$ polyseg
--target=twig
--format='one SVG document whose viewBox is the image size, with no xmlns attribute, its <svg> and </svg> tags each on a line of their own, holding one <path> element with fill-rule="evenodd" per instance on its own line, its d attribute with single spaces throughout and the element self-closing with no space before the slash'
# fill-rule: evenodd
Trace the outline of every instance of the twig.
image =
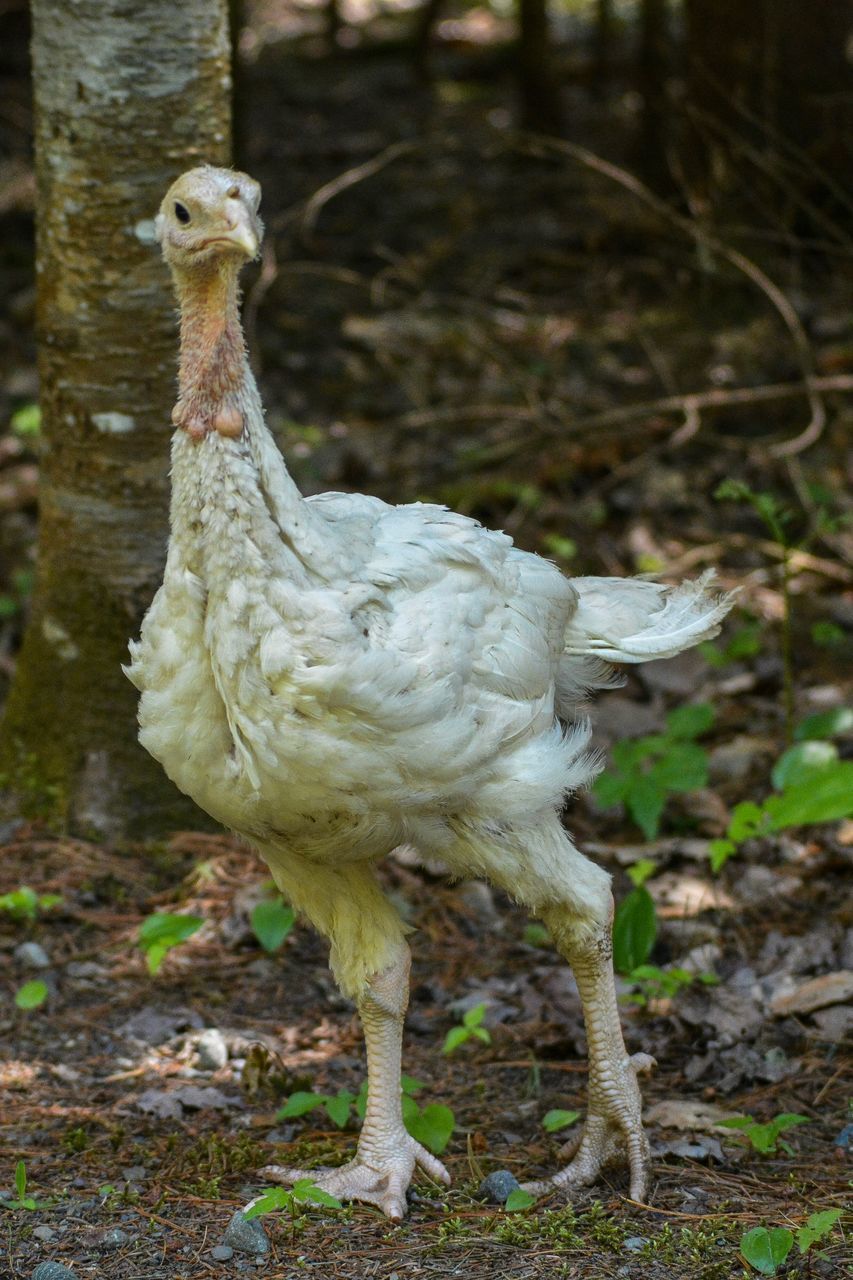
<svg viewBox="0 0 853 1280">
<path fill-rule="evenodd" d="M 532 154 L 557 152 L 610 179 L 629 191 L 666 221 L 727 261 L 755 284 L 765 295 L 774 307 L 788 330 L 796 350 L 803 374 L 803 381 L 810 406 L 811 418 L 803 432 L 793 439 L 773 447 L 774 456 L 792 456 L 818 440 L 826 424 L 825 408 L 818 387 L 811 347 L 804 328 L 794 308 L 784 293 L 756 263 L 728 245 L 696 221 L 679 214 L 632 173 L 573 143 L 536 135 L 524 139 Z"/>
<path fill-rule="evenodd" d="M 369 160 L 340 174 L 318 189 L 305 204 L 301 219 L 303 231 L 309 234 L 313 230 L 320 213 L 327 203 L 343 191 L 372 176 L 403 155 L 409 154 L 423 145 L 418 141 L 411 140 L 394 143 Z"/>
</svg>

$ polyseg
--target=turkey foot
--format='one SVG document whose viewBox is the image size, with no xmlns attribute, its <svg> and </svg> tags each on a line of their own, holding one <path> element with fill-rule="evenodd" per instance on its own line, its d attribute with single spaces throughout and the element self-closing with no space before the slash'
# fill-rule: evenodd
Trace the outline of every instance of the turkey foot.
<svg viewBox="0 0 853 1280">
<path fill-rule="evenodd" d="M 372 1153 L 369 1149 L 370 1144 L 361 1144 L 356 1158 L 338 1168 L 303 1170 L 274 1165 L 265 1167 L 261 1172 L 273 1181 L 290 1185 L 301 1179 L 307 1179 L 341 1201 L 359 1201 L 375 1205 L 391 1220 L 400 1221 L 407 1212 L 406 1192 L 417 1165 L 434 1180 L 449 1184 L 450 1176 L 442 1163 L 404 1131 L 385 1133 L 377 1144 L 383 1151 Z"/>
<path fill-rule="evenodd" d="M 590 1108 L 582 1133 L 566 1153 L 571 1157 L 569 1164 L 552 1178 L 523 1185 L 526 1191 L 537 1194 L 556 1189 L 570 1192 L 595 1182 L 603 1169 L 609 1165 L 627 1162 L 630 1174 L 630 1198 L 639 1201 L 645 1200 L 649 1174 L 649 1153 L 648 1142 L 642 1126 L 642 1104 L 636 1076 L 650 1072 L 656 1061 L 646 1053 L 638 1053 L 620 1063 L 597 1064 L 597 1078 L 590 1077 Z"/>
</svg>

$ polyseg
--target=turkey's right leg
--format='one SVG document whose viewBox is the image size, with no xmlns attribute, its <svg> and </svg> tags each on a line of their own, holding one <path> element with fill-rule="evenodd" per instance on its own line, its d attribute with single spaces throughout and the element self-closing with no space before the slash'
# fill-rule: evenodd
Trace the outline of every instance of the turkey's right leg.
<svg viewBox="0 0 853 1280">
<path fill-rule="evenodd" d="M 291 858 L 281 865 L 268 858 L 280 889 L 331 942 L 331 966 L 343 991 L 355 999 L 365 1034 L 368 1070 L 367 1107 L 355 1158 L 339 1168 L 307 1170 L 271 1165 L 263 1171 L 273 1180 L 289 1184 L 305 1177 L 341 1200 L 360 1200 L 379 1206 L 390 1219 L 401 1219 L 406 1211 L 406 1191 L 417 1166 L 442 1183 L 451 1181 L 444 1166 L 409 1135 L 404 1126 L 401 1107 L 401 1050 L 404 1018 L 408 1002 L 410 955 L 399 916 L 380 890 L 370 865 L 355 862 L 332 868 Z"/>
<path fill-rule="evenodd" d="M 262 1172 L 274 1180 L 288 1184 L 307 1177 L 340 1200 L 358 1200 L 377 1205 L 390 1219 L 399 1220 L 406 1214 L 406 1192 L 417 1165 L 438 1181 L 451 1182 L 445 1166 L 409 1135 L 404 1126 L 401 1108 L 401 1049 L 403 1022 L 408 1000 L 409 949 L 404 942 L 391 966 L 371 978 L 357 1003 L 365 1034 L 368 1066 L 368 1092 L 366 1112 L 355 1158 L 340 1168 L 313 1170 L 268 1166 Z"/>
</svg>

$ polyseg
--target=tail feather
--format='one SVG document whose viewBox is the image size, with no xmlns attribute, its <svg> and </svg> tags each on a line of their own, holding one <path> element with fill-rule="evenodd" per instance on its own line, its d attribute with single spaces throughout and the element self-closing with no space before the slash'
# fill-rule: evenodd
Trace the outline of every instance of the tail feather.
<svg viewBox="0 0 853 1280">
<path fill-rule="evenodd" d="M 643 662 L 672 656 L 718 634 L 722 620 L 732 607 L 736 593 L 720 594 L 712 591 L 713 571 L 708 571 L 699 578 L 674 587 L 641 579 L 616 579 L 591 577 L 571 579 L 579 598 L 578 606 L 567 627 L 565 639 L 565 652 L 568 657 L 590 657 L 619 664 Z"/>
</svg>

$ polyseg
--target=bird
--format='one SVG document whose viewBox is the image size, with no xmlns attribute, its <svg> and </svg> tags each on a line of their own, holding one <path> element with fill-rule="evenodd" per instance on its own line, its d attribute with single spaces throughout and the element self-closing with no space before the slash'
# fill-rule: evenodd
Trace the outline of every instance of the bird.
<svg viewBox="0 0 853 1280">
<path fill-rule="evenodd" d="M 539 917 L 574 973 L 585 1017 L 589 1060 L 588 1111 L 575 1153 L 565 1168 L 527 1188 L 573 1191 L 596 1181 L 607 1163 L 627 1163 L 632 1199 L 645 1200 L 649 1185 L 649 1154 L 637 1077 L 654 1065 L 648 1054 L 626 1052 L 618 1015 L 612 960 L 613 899 L 608 874 L 578 849 L 560 820 L 567 797 L 592 781 L 602 762 L 591 747 L 587 695 L 614 682 L 614 666 L 669 657 L 716 634 L 732 600 L 715 592 L 710 576 L 673 586 L 649 580 L 565 576 L 553 562 L 516 547 L 509 536 L 431 502 L 396 505 L 357 492 L 302 496 L 267 425 L 241 327 L 239 273 L 261 246 L 260 186 L 245 173 L 204 164 L 181 175 L 166 192 L 154 225 L 171 274 L 181 317 L 178 392 L 172 418 L 170 534 L 163 580 L 131 645 L 127 674 L 139 690 L 139 739 L 181 791 L 261 853 L 281 894 L 330 942 L 330 966 L 340 988 L 356 1005 L 364 1033 L 368 1071 L 367 1105 L 354 1158 L 339 1168 L 307 1171 L 275 1164 L 263 1172 L 284 1185 L 305 1177 L 339 1199 L 365 1202 L 397 1221 L 407 1212 L 407 1190 L 417 1167 L 438 1182 L 449 1183 L 446 1167 L 406 1131 L 401 1112 L 401 1055 L 410 963 L 407 927 L 377 879 L 377 864 L 400 848 L 440 862 L 456 877 L 483 877 Z"/>
</svg>

